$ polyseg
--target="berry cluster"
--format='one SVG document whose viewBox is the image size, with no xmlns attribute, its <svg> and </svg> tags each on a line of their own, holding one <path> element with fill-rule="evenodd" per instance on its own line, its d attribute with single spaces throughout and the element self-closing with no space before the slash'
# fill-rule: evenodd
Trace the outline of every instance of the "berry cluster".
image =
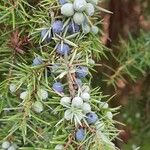
<svg viewBox="0 0 150 150">
<path fill-rule="evenodd" d="M 62 2 L 61 0 L 60 1 L 61 6 L 62 4 L 61 9 L 61 14 L 65 16 L 66 17 L 72 17 L 75 24 L 76 24 L 74 29 L 80 29 L 77 27 L 81 25 L 84 33 L 86 34 L 90 32 L 90 31 L 95 34 L 99 33 L 97 32 L 99 31 L 97 26 L 93 25 L 90 28 L 90 22 L 91 24 L 89 17 L 93 16 L 95 12 L 95 8 L 98 2 L 97 0 L 96 1 L 92 0 L 74 0 L 74 2 L 73 3 L 65 1 Z"/>
<path fill-rule="evenodd" d="M 90 69 L 95 65 L 95 61 L 92 58 L 92 53 L 87 53 L 86 58 L 82 58 L 86 55 L 81 56 L 79 42 L 77 42 L 76 37 L 78 37 L 81 41 L 83 37 L 88 37 L 87 34 L 91 35 L 99 33 L 98 27 L 94 25 L 93 21 L 91 18 L 94 14 L 97 8 L 98 0 L 59 0 L 59 4 L 58 8 L 60 8 L 59 13 L 64 16 L 54 18 L 51 22 L 50 26 L 40 30 L 41 45 L 48 45 L 52 48 L 54 53 L 53 58 L 49 58 L 48 54 L 45 52 L 42 56 L 38 55 L 32 60 L 32 65 L 30 65 L 31 73 L 28 77 L 31 78 L 33 74 L 33 84 L 24 86 L 24 84 L 22 89 L 20 84 L 16 85 L 13 81 L 9 86 L 9 89 L 12 95 L 16 93 L 20 93 L 19 98 L 21 101 L 21 106 L 25 107 L 26 110 L 22 109 L 22 113 L 24 111 L 26 112 L 25 117 L 33 114 L 35 115 L 33 118 L 37 119 L 36 122 L 40 122 L 39 124 L 45 123 L 47 127 L 50 121 L 57 126 L 63 122 L 67 127 L 64 129 L 70 132 L 68 139 L 64 137 L 66 143 L 72 144 L 70 140 L 75 140 L 72 147 L 76 147 L 83 143 L 89 140 L 89 135 L 95 136 L 95 134 L 100 133 L 105 130 L 105 126 L 103 119 L 111 120 L 113 116 L 111 112 L 108 108 L 108 104 L 100 101 L 97 93 L 93 93 L 91 89 L 89 80 L 90 74 Z M 59 150 L 68 149 L 67 144 L 57 142 L 53 144 L 53 149 Z M 18 149 L 14 145 L 7 141 L 2 144 L 2 149 L 14 150 Z M 50 119 L 57 118 L 58 123 L 56 125 L 56 120 L 44 121 L 44 117 L 47 119 L 50 115 Z M 44 125 L 39 130 L 43 133 Z M 40 118 L 36 117 L 39 115 L 43 116 Z M 43 69 L 47 71 L 43 73 Z M 54 130 L 50 134 L 54 134 Z M 35 130 L 31 127 L 32 131 Z M 96 95 L 95 97 L 92 95 Z"/>
</svg>

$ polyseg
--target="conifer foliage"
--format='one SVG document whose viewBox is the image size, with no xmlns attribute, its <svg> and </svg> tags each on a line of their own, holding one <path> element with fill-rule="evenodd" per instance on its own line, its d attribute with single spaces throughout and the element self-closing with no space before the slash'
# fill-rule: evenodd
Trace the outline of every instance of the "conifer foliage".
<svg viewBox="0 0 150 150">
<path fill-rule="evenodd" d="M 116 138 L 118 131 L 115 127 L 115 122 L 113 119 L 113 115 L 117 108 L 109 108 L 108 104 L 109 98 L 103 95 L 99 87 L 93 89 L 90 85 L 92 76 L 90 73 L 94 66 L 100 66 L 95 63 L 94 59 L 98 60 L 102 57 L 105 57 L 105 47 L 99 40 L 98 36 L 100 23 L 99 11 L 110 12 L 98 6 L 98 0 L 42 0 L 34 2 L 23 0 L 2 0 L 0 3 L 0 22 L 1 26 L 0 31 L 1 35 L 0 40 L 0 72 L 1 76 L 0 93 L 0 140 L 2 149 L 13 150 L 19 149 L 22 150 L 85 150 L 111 150 L 116 149 L 112 141 Z"/>
</svg>

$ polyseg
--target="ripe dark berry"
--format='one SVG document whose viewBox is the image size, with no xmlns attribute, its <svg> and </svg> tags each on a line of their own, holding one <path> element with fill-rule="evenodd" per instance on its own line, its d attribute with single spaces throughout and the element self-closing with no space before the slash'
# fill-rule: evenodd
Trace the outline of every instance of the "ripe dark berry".
<svg viewBox="0 0 150 150">
<path fill-rule="evenodd" d="M 80 31 L 80 26 L 72 21 L 71 23 L 70 21 L 68 28 L 68 32 L 71 34 L 76 33 Z"/>
<path fill-rule="evenodd" d="M 75 134 L 75 136 L 76 140 L 81 142 L 82 141 L 84 140 L 85 136 L 85 132 L 83 128 L 81 128 L 77 130 Z"/>
<path fill-rule="evenodd" d="M 60 34 L 63 30 L 63 22 L 59 20 L 55 21 L 52 25 L 52 29 L 53 33 Z"/>
<path fill-rule="evenodd" d="M 59 0 L 59 2 L 61 5 L 65 5 L 63 4 L 67 3 L 67 0 Z"/>
<path fill-rule="evenodd" d="M 36 57 L 33 61 L 33 65 L 32 63 L 33 66 L 41 65 L 43 62 L 42 58 L 40 56 Z"/>
<path fill-rule="evenodd" d="M 58 82 L 56 82 L 55 84 L 54 82 L 52 89 L 53 87 L 53 90 L 59 93 L 62 93 L 64 89 L 63 90 L 63 86 L 62 83 Z"/>
<path fill-rule="evenodd" d="M 58 44 L 58 45 L 56 50 L 58 54 L 63 55 L 67 54 L 68 55 L 69 54 L 71 50 L 68 44 L 62 43 L 64 44 Z"/>
<path fill-rule="evenodd" d="M 97 123 L 95 122 L 99 119 L 98 118 L 97 114 L 93 113 L 89 113 L 85 116 L 88 117 L 86 119 L 88 123 L 88 124 L 92 124 Z"/>
<path fill-rule="evenodd" d="M 76 73 L 77 77 L 80 78 L 84 78 L 88 75 L 89 71 L 87 67 L 81 66 L 77 68 Z"/>
<path fill-rule="evenodd" d="M 50 42 L 52 38 L 51 33 L 49 30 L 50 29 L 45 29 L 41 31 L 41 37 L 43 41 Z"/>
</svg>

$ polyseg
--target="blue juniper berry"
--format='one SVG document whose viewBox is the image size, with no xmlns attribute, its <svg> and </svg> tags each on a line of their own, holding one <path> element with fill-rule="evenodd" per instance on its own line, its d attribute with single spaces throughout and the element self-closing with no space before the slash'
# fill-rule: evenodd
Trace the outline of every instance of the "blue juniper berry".
<svg viewBox="0 0 150 150">
<path fill-rule="evenodd" d="M 68 33 L 69 33 L 71 34 L 76 33 L 80 31 L 80 26 L 74 22 L 72 21 L 71 21 L 68 26 Z"/>
<path fill-rule="evenodd" d="M 51 33 L 49 30 L 50 29 L 43 29 L 41 32 L 41 36 L 42 40 L 47 41 L 45 42 L 50 42 L 52 38 Z"/>
<path fill-rule="evenodd" d="M 63 55 L 67 54 L 68 55 L 70 53 L 71 49 L 68 44 L 62 43 L 63 44 L 58 44 L 56 50 L 58 54 Z"/>
<path fill-rule="evenodd" d="M 88 68 L 83 66 L 79 66 L 76 71 L 76 74 L 78 78 L 85 78 L 87 76 L 89 72 Z"/>
<path fill-rule="evenodd" d="M 98 118 L 97 114 L 93 113 L 90 113 L 86 114 L 87 119 L 86 117 L 86 119 L 88 123 L 88 124 L 92 124 L 97 123 L 95 122 L 99 119 Z"/>
<path fill-rule="evenodd" d="M 60 34 L 63 30 L 63 22 L 59 20 L 55 21 L 54 21 L 52 25 L 52 29 L 53 33 Z"/>
<path fill-rule="evenodd" d="M 59 82 L 55 82 L 57 83 L 54 83 L 52 89 L 53 87 L 53 90 L 59 93 L 62 93 L 64 89 L 63 86 L 63 84 Z"/>
<path fill-rule="evenodd" d="M 63 4 L 67 3 L 67 0 L 59 0 L 59 2 L 61 5 L 65 5 Z"/>
<path fill-rule="evenodd" d="M 85 132 L 83 128 L 81 128 L 77 130 L 75 134 L 75 136 L 76 140 L 81 142 L 82 141 L 84 140 L 85 136 Z"/>
<path fill-rule="evenodd" d="M 32 63 L 33 66 L 41 65 L 43 62 L 42 58 L 40 56 L 36 57 L 33 61 L 33 65 Z"/>
</svg>

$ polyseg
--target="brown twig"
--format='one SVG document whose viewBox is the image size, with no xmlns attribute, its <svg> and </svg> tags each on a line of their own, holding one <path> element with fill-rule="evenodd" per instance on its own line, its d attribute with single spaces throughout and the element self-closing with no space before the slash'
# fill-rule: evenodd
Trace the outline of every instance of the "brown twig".
<svg viewBox="0 0 150 150">
<path fill-rule="evenodd" d="M 68 138 L 68 142 L 66 144 L 64 148 L 64 150 L 67 150 L 68 146 L 72 143 L 73 135 L 74 134 L 70 134 Z"/>
</svg>

